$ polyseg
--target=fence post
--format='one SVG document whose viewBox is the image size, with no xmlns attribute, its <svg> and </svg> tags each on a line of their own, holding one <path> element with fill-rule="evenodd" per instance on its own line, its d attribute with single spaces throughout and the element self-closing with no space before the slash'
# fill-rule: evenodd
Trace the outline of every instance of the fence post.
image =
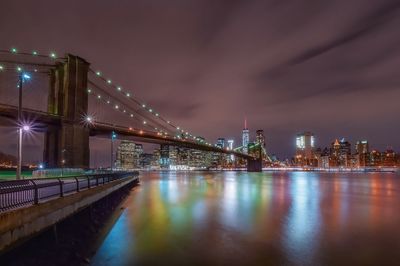
<svg viewBox="0 0 400 266">
<path fill-rule="evenodd" d="M 88 189 L 90 189 L 90 176 L 87 176 L 88 187 L 87 185 Z"/>
<path fill-rule="evenodd" d="M 34 187 L 34 204 L 38 204 L 39 198 L 38 191 L 38 187 L 36 183 L 32 180 L 30 180 L 32 183 Z"/>
<path fill-rule="evenodd" d="M 76 191 L 79 192 L 79 181 L 77 177 L 74 177 L 76 181 Z"/>
<path fill-rule="evenodd" d="M 60 190 L 60 197 L 63 197 L 63 183 L 61 179 L 59 178 L 58 178 Z"/>
</svg>

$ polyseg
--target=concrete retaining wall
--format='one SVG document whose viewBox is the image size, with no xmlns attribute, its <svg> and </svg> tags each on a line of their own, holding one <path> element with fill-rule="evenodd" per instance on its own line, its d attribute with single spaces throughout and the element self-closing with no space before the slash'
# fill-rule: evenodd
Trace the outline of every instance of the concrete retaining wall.
<svg viewBox="0 0 400 266">
<path fill-rule="evenodd" d="M 122 187 L 138 179 L 138 177 L 131 177 L 111 182 L 101 186 L 96 187 L 63 197 L 46 202 L 0 214 L 0 253 L 26 239 L 53 225 L 71 215 L 81 210 Z"/>
</svg>

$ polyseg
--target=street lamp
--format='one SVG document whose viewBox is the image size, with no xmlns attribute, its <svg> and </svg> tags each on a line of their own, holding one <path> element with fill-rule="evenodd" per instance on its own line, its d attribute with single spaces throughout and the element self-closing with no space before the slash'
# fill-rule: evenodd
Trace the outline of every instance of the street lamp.
<svg viewBox="0 0 400 266">
<path fill-rule="evenodd" d="M 61 171 L 62 169 L 61 174 L 61 176 L 64 176 L 64 169 L 66 161 L 65 157 L 66 157 L 65 153 L 68 151 L 66 149 L 62 149 L 61 154 L 62 154 L 61 158 L 62 156 L 61 165 Z"/>
<path fill-rule="evenodd" d="M 114 157 L 113 154 L 113 149 L 114 151 L 113 145 L 114 141 L 117 137 L 117 134 L 113 131 L 112 130 L 111 137 L 111 152 L 110 156 L 111 160 L 111 171 L 113 171 L 113 160 L 114 162 L 113 157 Z"/>
<path fill-rule="evenodd" d="M 18 86 L 19 92 L 18 113 L 18 123 L 19 127 L 18 132 L 18 145 L 17 164 L 16 179 L 21 179 L 22 161 L 22 136 L 24 130 L 26 132 L 31 130 L 29 125 L 23 125 L 22 122 L 22 91 L 23 83 L 31 79 L 31 76 L 27 73 L 22 72 L 19 76 L 19 82 Z"/>
</svg>

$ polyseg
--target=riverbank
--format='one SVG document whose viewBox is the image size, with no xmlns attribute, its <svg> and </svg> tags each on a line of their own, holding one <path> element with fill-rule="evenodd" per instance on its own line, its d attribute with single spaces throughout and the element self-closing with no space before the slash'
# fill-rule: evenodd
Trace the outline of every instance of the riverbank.
<svg viewBox="0 0 400 266">
<path fill-rule="evenodd" d="M 99 238 L 99 234 L 110 219 L 136 184 L 131 184 L 111 194 L 107 197 L 97 202 L 90 207 L 83 210 L 77 214 L 57 224 L 55 233 L 54 228 L 48 230 L 29 240 L 25 243 L 0 257 L 0 265 L 5 266 L 15 266 L 38 265 L 44 266 L 51 265 L 88 265 L 96 249 L 96 245 L 95 241 Z"/>
</svg>

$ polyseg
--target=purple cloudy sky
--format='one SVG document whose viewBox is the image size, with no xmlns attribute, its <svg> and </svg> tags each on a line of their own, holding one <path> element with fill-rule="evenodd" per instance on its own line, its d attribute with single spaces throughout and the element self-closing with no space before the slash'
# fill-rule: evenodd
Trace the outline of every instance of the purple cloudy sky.
<svg viewBox="0 0 400 266">
<path fill-rule="evenodd" d="M 3 0 L 0 4 L 0 33 L 2 50 L 14 46 L 27 51 L 35 49 L 45 53 L 54 49 L 58 54 L 71 53 L 80 55 L 112 79 L 129 88 L 164 115 L 186 128 L 211 140 L 221 136 L 239 139 L 245 115 L 252 133 L 257 129 L 264 129 L 267 137 L 268 150 L 282 157 L 290 157 L 294 150 L 294 137 L 297 132 L 308 130 L 316 133 L 318 146 L 326 146 L 334 138 L 344 137 L 353 142 L 359 139 L 368 139 L 373 147 L 384 150 L 388 145 L 400 151 L 399 101 L 400 97 L 400 1 L 382 0 L 323 1 L 319 0 L 287 1 L 280 0 L 260 1 L 211 0 L 65 1 L 35 1 Z M 4 137 L 0 139 L 0 150 L 8 150 Z"/>
</svg>

